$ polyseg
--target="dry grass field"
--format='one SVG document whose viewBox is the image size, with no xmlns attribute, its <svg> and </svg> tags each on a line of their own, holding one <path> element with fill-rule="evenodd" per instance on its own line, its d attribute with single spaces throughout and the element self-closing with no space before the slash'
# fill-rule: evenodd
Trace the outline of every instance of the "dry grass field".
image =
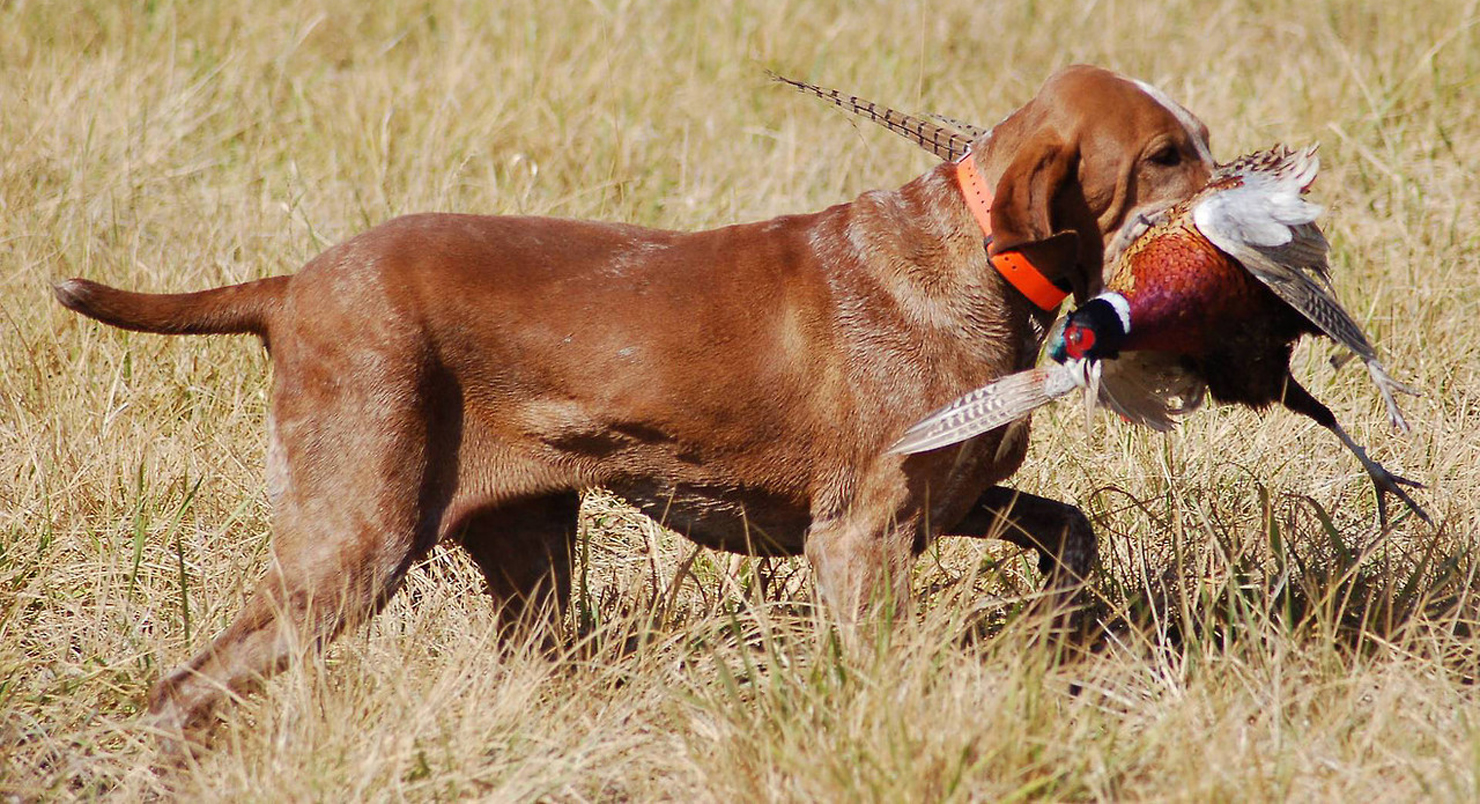
<svg viewBox="0 0 1480 804">
<path fill-rule="evenodd" d="M 1475 2 L 1222 1 L 644 2 L 633 0 L 138 2 L 10 0 L 0 17 L 0 799 L 399 800 L 1345 800 L 1480 800 L 1480 560 L 1480 387 L 1475 358 L 1480 326 L 1480 13 Z M 1027 98 L 1055 67 L 1099 63 L 1160 84 L 1209 123 L 1219 158 L 1277 142 L 1322 142 L 1321 200 L 1339 291 L 1397 375 L 1426 393 L 1404 403 L 1415 433 L 1393 434 L 1361 368 L 1330 369 L 1328 341 L 1301 345 L 1296 373 L 1390 468 L 1423 481 L 1433 529 L 1405 514 L 1380 538 L 1369 481 L 1334 437 L 1291 413 L 1211 409 L 1167 437 L 1063 408 L 1040 414 L 1020 488 L 1082 504 L 1100 532 L 1104 566 L 1093 590 L 1108 631 L 1089 652 L 1054 658 L 1020 610 L 1040 581 L 1031 559 L 1004 544 L 946 539 L 916 564 L 914 612 L 868 650 L 846 651 L 813 612 L 806 566 L 702 552 L 600 493 L 586 500 L 577 602 L 549 649 L 499 642 L 477 570 L 454 548 L 434 551 L 383 615 L 223 713 L 209 753 L 171 769 L 135 722 L 149 684 L 226 624 L 265 565 L 268 531 L 263 465 L 267 361 L 254 339 L 138 336 L 79 319 L 51 301 L 48 280 L 79 275 L 146 291 L 195 289 L 293 271 L 325 246 L 401 213 L 430 210 L 592 217 L 692 229 L 820 208 L 924 172 L 931 160 L 911 145 L 765 80 L 767 67 L 914 111 L 934 111 L 989 125 Z"/>
</svg>

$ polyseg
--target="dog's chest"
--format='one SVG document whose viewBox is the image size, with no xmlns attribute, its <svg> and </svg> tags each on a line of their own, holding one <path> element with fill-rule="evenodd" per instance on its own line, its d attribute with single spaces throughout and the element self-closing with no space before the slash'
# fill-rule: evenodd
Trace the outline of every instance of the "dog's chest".
<svg viewBox="0 0 1480 804">
<path fill-rule="evenodd" d="M 966 515 L 985 490 L 1006 480 L 1020 467 L 1027 453 L 1030 422 L 1025 419 L 933 454 L 934 458 L 918 464 L 927 474 L 929 524 L 937 533 L 948 529 Z M 984 382 L 1006 374 L 1031 368 L 1037 361 L 1051 314 L 1012 310 L 1018 325 L 1006 327 L 999 337 L 991 342 L 985 355 L 957 356 L 960 366 L 974 359 L 981 376 L 957 377 L 954 387 L 936 390 L 944 400 L 953 399 Z"/>
</svg>

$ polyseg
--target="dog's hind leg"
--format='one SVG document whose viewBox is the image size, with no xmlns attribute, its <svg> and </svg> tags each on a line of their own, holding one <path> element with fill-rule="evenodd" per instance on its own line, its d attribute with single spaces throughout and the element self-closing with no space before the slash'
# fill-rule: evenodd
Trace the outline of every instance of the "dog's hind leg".
<svg viewBox="0 0 1480 804">
<path fill-rule="evenodd" d="M 460 526 L 462 544 L 483 572 L 489 592 L 499 606 L 500 619 L 507 625 L 559 615 L 569 599 L 573 553 L 577 531 L 580 497 L 577 491 L 564 491 L 502 503 L 476 512 Z"/>
<path fill-rule="evenodd" d="M 428 436 L 434 422 L 418 391 L 418 372 L 409 366 L 394 367 L 381 363 L 374 373 L 362 372 L 355 381 L 304 389 L 305 381 L 324 383 L 324 375 L 278 368 L 269 449 L 269 492 L 273 499 L 275 529 L 270 567 L 234 621 L 211 645 L 155 684 L 150 694 L 151 722 L 172 735 L 199 726 L 220 699 L 251 688 L 285 667 L 298 651 L 318 649 L 346 628 L 368 619 L 395 593 L 410 565 L 433 546 L 446 494 L 428 471 L 430 453 L 440 439 Z"/>
</svg>

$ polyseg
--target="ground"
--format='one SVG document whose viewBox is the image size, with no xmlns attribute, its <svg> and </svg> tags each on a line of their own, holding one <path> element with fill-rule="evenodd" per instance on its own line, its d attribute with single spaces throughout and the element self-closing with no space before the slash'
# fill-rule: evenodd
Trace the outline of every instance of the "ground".
<svg viewBox="0 0 1480 804">
<path fill-rule="evenodd" d="M 1480 704 L 1474 690 L 1480 391 L 1473 360 L 1480 263 L 1480 40 L 1474 2 L 1032 3 L 575 2 L 102 2 L 0 4 L 0 776 L 0 798 L 727 800 L 1474 800 L 1480 796 Z M 223 713 L 210 751 L 170 768 L 135 719 L 149 684 L 227 623 L 266 561 L 268 529 L 263 473 L 266 357 L 251 338 L 172 338 L 124 333 L 72 316 L 49 298 L 49 280 L 79 275 L 141 290 L 188 290 L 292 271 L 326 246 L 400 213 L 429 210 L 560 215 L 694 229 L 820 208 L 921 174 L 932 160 L 904 141 L 766 80 L 766 67 L 912 111 L 934 111 L 988 126 L 1029 96 L 1055 67 L 1096 62 L 1158 84 L 1206 120 L 1221 159 L 1278 142 L 1323 144 L 1315 199 L 1324 204 L 1338 291 L 1398 377 L 1425 391 L 1404 403 L 1414 434 L 1391 433 L 1376 393 L 1356 364 L 1332 370 L 1326 341 L 1301 346 L 1295 373 L 1379 459 L 1430 487 L 1419 493 L 1437 527 L 1403 516 L 1383 539 L 1366 475 L 1330 434 L 1290 413 L 1211 409 L 1164 437 L 1064 407 L 1039 415 L 1020 487 L 1083 505 L 1099 529 L 1104 565 L 1093 589 L 1104 628 L 1086 651 L 1055 657 L 1022 607 L 1039 582 L 1032 559 L 1002 544 L 944 541 L 916 565 L 915 607 L 865 651 L 844 650 L 813 609 L 806 567 L 702 552 L 600 493 L 586 501 L 576 607 L 550 639 L 501 644 L 476 570 L 454 549 L 434 552 L 382 616 Z"/>
</svg>

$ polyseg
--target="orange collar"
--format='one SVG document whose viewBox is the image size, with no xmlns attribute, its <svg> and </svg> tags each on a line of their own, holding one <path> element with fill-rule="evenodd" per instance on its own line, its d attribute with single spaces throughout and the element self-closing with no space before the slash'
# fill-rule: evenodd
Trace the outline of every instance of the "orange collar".
<svg viewBox="0 0 1480 804">
<path fill-rule="evenodd" d="M 1069 293 L 1052 283 L 1021 251 L 1005 251 L 989 257 L 989 261 L 1006 280 L 1037 306 L 1045 310 L 1056 310 Z M 990 213 L 993 195 L 978 171 L 973 154 L 969 153 L 956 163 L 956 179 L 966 203 L 990 244 L 992 230 Z"/>
</svg>

